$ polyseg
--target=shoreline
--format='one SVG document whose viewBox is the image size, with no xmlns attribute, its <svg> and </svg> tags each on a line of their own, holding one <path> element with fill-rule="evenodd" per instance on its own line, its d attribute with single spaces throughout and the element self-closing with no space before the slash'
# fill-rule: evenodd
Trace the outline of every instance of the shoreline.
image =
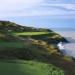
<svg viewBox="0 0 75 75">
<path fill-rule="evenodd" d="M 74 58 L 75 58 L 75 31 L 55 31 L 58 33 L 62 36 L 67 40 L 69 41 L 67 43 L 63 43 L 66 53 L 66 55 L 70 56 Z"/>
</svg>

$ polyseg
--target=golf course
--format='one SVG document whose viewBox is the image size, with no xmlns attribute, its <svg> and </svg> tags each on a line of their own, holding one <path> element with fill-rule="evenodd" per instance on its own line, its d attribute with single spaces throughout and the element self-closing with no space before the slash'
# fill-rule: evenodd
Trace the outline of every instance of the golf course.
<svg viewBox="0 0 75 75">
<path fill-rule="evenodd" d="M 48 29 L 41 29 L 43 28 L 39 29 L 38 27 L 38 29 L 30 27 L 22 26 L 15 23 L 14 23 L 7 21 L 0 21 L 0 75 L 73 75 L 75 74 L 75 64 L 74 60 L 70 57 L 63 56 L 63 55 L 58 49 L 56 45 L 61 41 L 64 42 L 68 42 L 64 37 L 53 31 Z M 74 67 L 72 67 L 73 65 Z"/>
</svg>

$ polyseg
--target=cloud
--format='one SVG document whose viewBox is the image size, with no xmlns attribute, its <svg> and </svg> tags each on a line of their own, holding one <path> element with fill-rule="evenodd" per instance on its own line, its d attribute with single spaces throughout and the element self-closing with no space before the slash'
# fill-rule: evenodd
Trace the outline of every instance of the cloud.
<svg viewBox="0 0 75 75">
<path fill-rule="evenodd" d="M 0 17 L 4 17 L 15 16 L 15 15 L 18 16 L 19 16 L 24 12 L 25 15 L 26 13 L 27 15 L 28 11 L 31 13 L 31 11 L 29 11 L 30 10 L 37 6 L 42 2 L 44 1 L 42 0 L 0 0 Z M 19 15 L 17 15 L 17 14 L 18 14 Z"/>
<path fill-rule="evenodd" d="M 48 4 L 41 4 L 44 6 L 53 7 L 51 6 L 60 7 L 71 10 L 75 10 L 75 4 L 64 4 L 66 3 L 62 4 L 64 3 L 57 4 L 53 4 L 55 3 L 51 4 L 47 3 Z"/>
<path fill-rule="evenodd" d="M 46 0 L 47 3 L 75 3 L 75 0 Z"/>
<path fill-rule="evenodd" d="M 32 16 L 50 16 L 54 18 L 58 18 L 56 17 L 60 18 L 58 17 L 63 18 L 73 18 L 71 17 L 75 18 L 75 4 L 69 3 L 64 3 L 63 0 L 0 0 L 0 18 L 9 17 L 17 17 Z M 51 3 L 52 2 L 54 3 Z"/>
<path fill-rule="evenodd" d="M 43 1 L 41 0 L 0 0 L 0 11 L 4 11 L 17 10 L 24 8 L 29 8 L 33 6 L 37 5 Z"/>
</svg>

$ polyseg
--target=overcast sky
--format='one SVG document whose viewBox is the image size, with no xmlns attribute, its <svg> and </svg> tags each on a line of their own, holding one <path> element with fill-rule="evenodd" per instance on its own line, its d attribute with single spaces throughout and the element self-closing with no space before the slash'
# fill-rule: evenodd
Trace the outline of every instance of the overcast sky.
<svg viewBox="0 0 75 75">
<path fill-rule="evenodd" d="M 0 0 L 0 20 L 7 20 L 18 23 L 19 24 L 30 26 L 39 27 L 44 27 L 51 28 L 55 27 L 53 28 L 60 27 L 68 27 L 75 28 L 75 0 Z"/>
</svg>

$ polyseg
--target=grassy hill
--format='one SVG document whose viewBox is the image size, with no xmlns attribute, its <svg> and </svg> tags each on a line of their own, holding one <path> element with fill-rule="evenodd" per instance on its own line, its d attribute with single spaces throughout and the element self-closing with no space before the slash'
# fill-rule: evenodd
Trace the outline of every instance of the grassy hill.
<svg viewBox="0 0 75 75">
<path fill-rule="evenodd" d="M 22 26 L 18 24 L 8 21 L 0 21 L 0 31 L 4 31 L 2 30 L 7 31 L 11 32 L 9 31 L 14 32 L 12 31 L 19 32 L 32 32 L 32 31 L 36 32 L 37 31 L 39 32 L 42 31 L 40 32 L 45 31 L 52 31 L 48 29 L 39 28 L 39 29 L 31 27 Z"/>
<path fill-rule="evenodd" d="M 53 30 L 38 28 L 38 29 L 36 28 L 23 26 L 7 21 L 0 21 L 0 74 L 3 75 L 11 75 L 9 74 L 14 75 L 74 75 L 75 73 L 75 64 L 72 59 L 73 58 L 69 57 L 63 56 L 61 52 L 59 52 L 58 48 L 56 46 L 57 43 L 61 41 L 64 42 L 68 42 L 65 38 L 58 34 L 52 31 Z"/>
</svg>

